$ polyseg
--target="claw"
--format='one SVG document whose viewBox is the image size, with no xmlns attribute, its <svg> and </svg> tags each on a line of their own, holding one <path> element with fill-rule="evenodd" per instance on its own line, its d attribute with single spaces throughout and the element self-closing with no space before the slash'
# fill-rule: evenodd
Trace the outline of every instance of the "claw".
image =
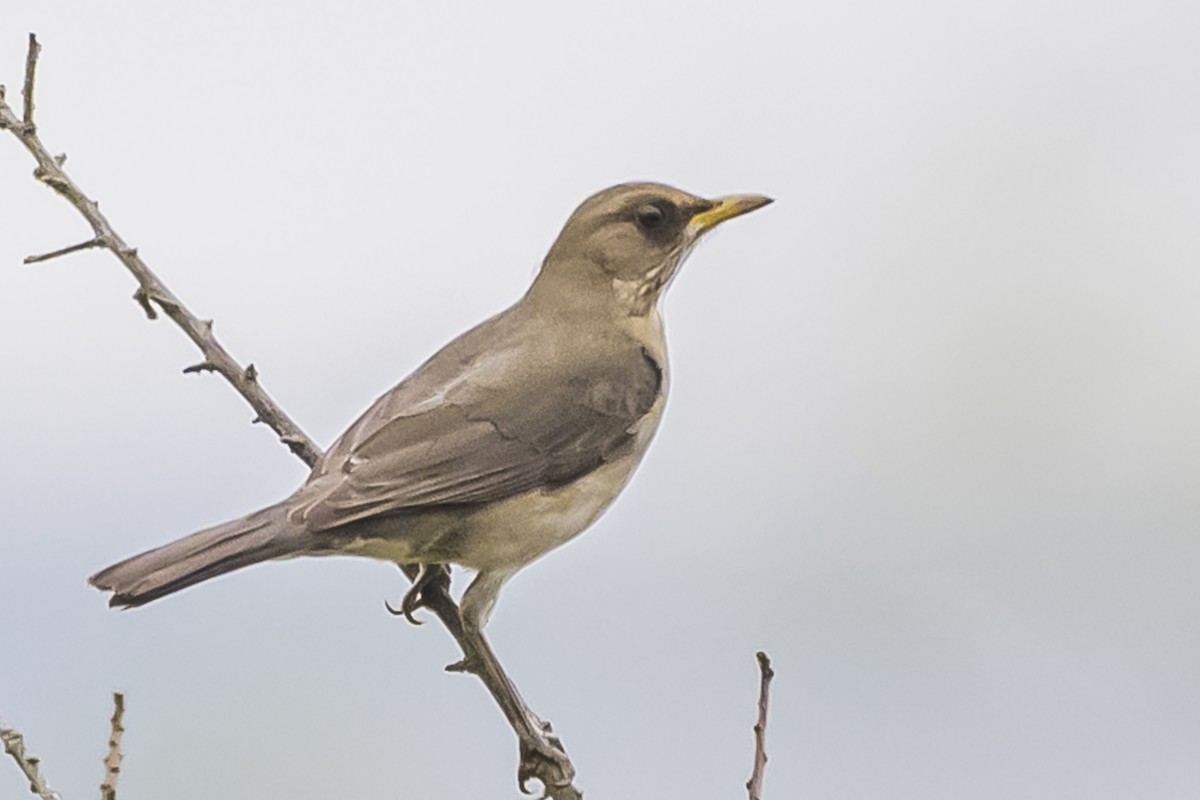
<svg viewBox="0 0 1200 800">
<path fill-rule="evenodd" d="M 564 749 L 560 738 L 556 735 L 550 722 L 542 719 L 526 708 L 526 718 L 532 730 L 537 732 L 534 736 L 520 742 L 520 761 L 518 769 L 518 786 L 524 794 L 533 794 L 526 785 L 530 779 L 538 780 L 543 786 L 543 798 L 558 797 L 559 791 L 571 786 L 575 771 Z M 569 798 L 576 794 L 567 794 Z"/>
<path fill-rule="evenodd" d="M 419 606 L 419 602 L 416 606 L 410 606 L 409 601 L 409 597 L 413 594 L 413 590 L 410 589 L 402 599 L 400 608 L 396 608 L 391 605 L 390 601 L 384 600 L 385 609 L 393 616 L 403 616 L 411 624 L 419 626 L 424 624 L 423 620 L 416 619 L 413 615 L 413 611 Z"/>
<path fill-rule="evenodd" d="M 424 622 L 414 617 L 415 612 L 426 605 L 422 593 L 424 589 L 445 578 L 446 574 L 444 566 L 439 564 L 420 564 L 417 576 L 414 580 L 412 585 L 403 597 L 398 609 L 392 606 L 389 601 L 385 601 L 385 609 L 394 616 L 402 616 L 410 623 L 414 625 L 420 625 Z"/>
<path fill-rule="evenodd" d="M 422 625 L 423 621 L 415 618 L 414 614 L 423 604 L 421 593 L 423 582 L 427 573 L 427 567 L 423 564 L 417 579 L 402 598 L 399 609 L 392 606 L 390 602 L 385 600 L 385 608 L 394 616 L 403 616 L 411 625 Z"/>
<path fill-rule="evenodd" d="M 518 786 L 521 792 L 528 795 L 533 793 L 527 785 L 531 779 L 539 781 L 543 787 L 542 798 L 553 797 L 555 791 L 571 786 L 574 775 L 574 769 L 566 755 L 561 748 L 560 740 L 547 730 L 547 736 L 543 739 L 532 742 L 523 742 L 520 748 L 520 763 L 518 769 Z"/>
</svg>

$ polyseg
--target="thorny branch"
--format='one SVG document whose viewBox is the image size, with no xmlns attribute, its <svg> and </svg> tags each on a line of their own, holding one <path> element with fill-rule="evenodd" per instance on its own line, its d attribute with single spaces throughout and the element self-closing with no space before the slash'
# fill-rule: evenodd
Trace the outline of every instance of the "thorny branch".
<svg viewBox="0 0 1200 800">
<path fill-rule="evenodd" d="M 40 771 L 40 759 L 25 751 L 23 736 L 17 731 L 0 725 L 0 739 L 3 743 L 4 751 L 14 759 L 30 783 L 30 791 L 43 800 L 59 800 L 58 794 L 50 789 Z"/>
<path fill-rule="evenodd" d="M 60 800 L 59 795 L 48 787 L 40 771 L 40 759 L 26 752 L 24 748 L 23 736 L 15 730 L 0 726 L 0 740 L 2 740 L 5 752 L 15 760 L 29 781 L 31 792 L 44 800 Z M 121 693 L 114 693 L 114 711 L 111 721 L 111 730 L 108 742 L 108 749 L 104 760 L 105 776 L 100 788 L 101 800 L 116 800 L 116 788 L 122 759 L 121 740 L 124 730 L 123 724 L 124 698 Z"/>
<path fill-rule="evenodd" d="M 765 742 L 770 684 L 775 674 L 771 666 L 770 660 L 766 653 L 759 651 L 756 655 L 760 671 L 760 690 L 758 702 L 758 717 L 754 728 L 755 750 L 752 774 L 746 786 L 750 800 L 761 800 L 763 776 L 768 758 L 765 749 Z"/>
<path fill-rule="evenodd" d="M 104 759 L 105 776 L 100 788 L 101 792 L 101 800 L 116 800 L 117 794 L 117 787 L 123 755 L 121 749 L 121 740 L 125 730 L 123 726 L 124 702 L 124 697 L 122 693 L 113 693 L 114 711 L 110 721 L 111 727 L 107 753 Z"/>
<path fill-rule="evenodd" d="M 0 86 L 0 129 L 11 130 L 38 162 L 33 175 L 71 203 L 92 227 L 94 239 L 25 260 L 34 263 L 97 246 L 111 251 L 131 273 L 139 285 L 133 296 L 151 320 L 157 318 L 156 306 L 175 322 L 202 352 L 204 361 L 187 368 L 185 372 L 213 371 L 221 374 L 258 414 L 255 421 L 267 424 L 298 458 L 311 467 L 319 460 L 323 452 L 261 387 L 255 366 L 241 367 L 214 337 L 211 320 L 199 320 L 152 272 L 138 253 L 117 234 L 95 201 L 89 199 L 62 169 L 66 155 L 52 156 L 39 139 L 33 120 L 33 91 L 36 61 L 41 47 L 31 33 L 25 75 L 23 120 L 5 103 L 4 90 Z M 527 708 L 500 665 L 482 633 L 465 627 L 457 605 L 448 593 L 449 577 L 442 583 L 435 581 L 421 592 L 420 605 L 428 608 L 442 621 L 465 655 L 453 671 L 470 671 L 478 676 L 496 701 L 519 739 L 521 759 L 517 778 L 522 791 L 530 778 L 541 781 L 550 800 L 580 800 L 582 793 L 572 783 L 575 768 L 548 724 L 527 713 Z M 411 580 L 417 577 L 416 568 L 402 568 Z"/>
<path fill-rule="evenodd" d="M 157 317 L 156 306 L 175 322 L 202 351 L 207 368 L 222 375 L 246 400 L 256 413 L 256 419 L 268 425 L 293 452 L 311 467 L 319 457 L 321 452 L 261 387 L 253 366 L 243 368 L 213 336 L 211 320 L 200 320 L 166 287 L 139 255 L 137 249 L 129 246 L 114 230 L 96 202 L 88 198 L 63 170 L 64 156 L 53 157 L 39 139 L 33 119 L 33 97 L 36 60 L 41 47 L 31 33 L 24 86 L 24 117 L 20 120 L 0 96 L 0 129 L 9 129 L 34 157 L 38 165 L 34 172 L 35 178 L 49 186 L 73 205 L 91 226 L 95 237 L 87 242 L 26 259 L 26 263 L 36 263 L 92 247 L 109 249 L 133 275 L 138 284 L 134 297 L 151 320 Z"/>
</svg>

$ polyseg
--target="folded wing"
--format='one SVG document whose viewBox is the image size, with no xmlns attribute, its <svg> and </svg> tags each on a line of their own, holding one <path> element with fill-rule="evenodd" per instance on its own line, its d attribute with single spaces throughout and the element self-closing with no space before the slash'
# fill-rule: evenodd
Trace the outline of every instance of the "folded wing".
<svg viewBox="0 0 1200 800">
<path fill-rule="evenodd" d="M 618 457 L 632 446 L 638 421 L 649 412 L 662 391 L 662 369 L 641 347 L 633 346 L 615 355 L 610 352 L 588 364 L 537 363 L 526 358 L 515 380 L 511 364 L 477 365 L 431 387 L 409 392 L 404 384 L 383 397 L 330 450 L 321 475 L 315 475 L 295 511 L 312 531 L 327 530 L 380 515 L 439 506 L 460 506 L 490 503 L 535 490 L 560 487 Z"/>
</svg>

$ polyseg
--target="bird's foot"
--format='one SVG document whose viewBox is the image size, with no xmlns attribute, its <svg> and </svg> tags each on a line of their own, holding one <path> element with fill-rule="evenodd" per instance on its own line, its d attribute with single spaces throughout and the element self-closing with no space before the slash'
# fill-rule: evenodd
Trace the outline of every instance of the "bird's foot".
<svg viewBox="0 0 1200 800">
<path fill-rule="evenodd" d="M 412 585 L 402 598 L 399 609 L 394 607 L 385 600 L 385 607 L 393 616 L 402 616 L 410 623 L 414 625 L 423 624 L 421 620 L 415 619 L 414 613 L 419 609 L 427 605 L 425 592 L 438 586 L 443 591 L 448 590 L 450 579 L 450 573 L 448 567 L 442 564 L 421 564 Z"/>
<path fill-rule="evenodd" d="M 533 778 L 543 784 L 543 798 L 554 798 L 558 800 L 572 800 L 582 797 L 582 793 L 572 785 L 575 770 L 559 738 L 554 732 L 550 723 L 542 720 L 527 710 L 529 721 L 529 734 L 520 738 L 520 761 L 518 769 L 518 786 L 523 793 L 531 794 L 526 784 Z"/>
</svg>

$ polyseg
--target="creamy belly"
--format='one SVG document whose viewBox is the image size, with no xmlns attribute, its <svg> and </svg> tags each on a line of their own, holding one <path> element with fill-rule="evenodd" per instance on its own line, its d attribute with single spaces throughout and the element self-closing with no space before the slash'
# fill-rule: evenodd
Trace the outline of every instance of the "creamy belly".
<svg viewBox="0 0 1200 800">
<path fill-rule="evenodd" d="M 537 491 L 509 499 L 476 512 L 466 521 L 459 551 L 454 554 L 456 563 L 479 570 L 513 570 L 530 562 L 576 536 L 592 524 L 614 500 L 628 481 L 641 458 L 631 455 L 601 467 L 565 487 L 552 491 Z"/>
</svg>

